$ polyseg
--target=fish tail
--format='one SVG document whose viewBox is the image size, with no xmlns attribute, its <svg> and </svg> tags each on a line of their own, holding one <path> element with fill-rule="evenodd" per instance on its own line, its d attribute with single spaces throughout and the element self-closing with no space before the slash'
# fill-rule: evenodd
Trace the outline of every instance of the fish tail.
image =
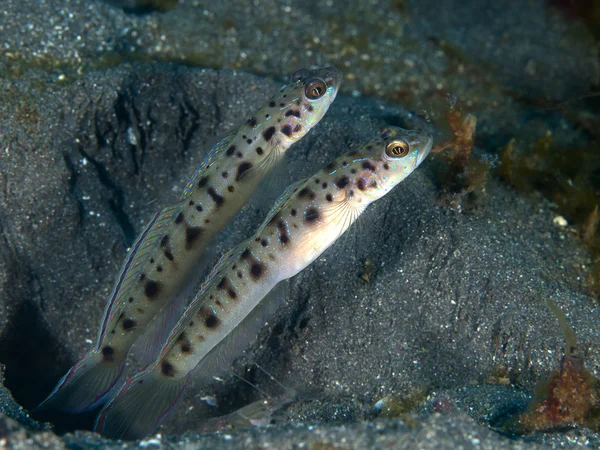
<svg viewBox="0 0 600 450">
<path fill-rule="evenodd" d="M 93 409 L 105 401 L 112 389 L 116 386 L 124 367 L 124 362 L 107 362 L 99 351 L 93 350 L 86 355 L 75 364 L 59 382 L 51 393 L 35 410 L 56 409 L 71 413 L 78 413 Z"/>
<path fill-rule="evenodd" d="M 188 377 L 168 377 L 162 374 L 159 368 L 155 365 L 151 365 L 145 370 L 130 378 L 103 408 L 99 415 L 93 430 L 104 436 L 115 439 L 132 440 L 142 438 L 154 432 L 160 424 L 175 407 L 187 385 Z"/>
</svg>

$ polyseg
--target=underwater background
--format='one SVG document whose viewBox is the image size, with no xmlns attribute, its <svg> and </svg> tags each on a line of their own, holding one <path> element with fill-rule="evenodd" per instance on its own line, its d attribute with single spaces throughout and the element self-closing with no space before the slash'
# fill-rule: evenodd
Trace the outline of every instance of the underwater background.
<svg viewBox="0 0 600 450">
<path fill-rule="evenodd" d="M 0 446 L 11 448 L 150 448 L 553 448 L 599 447 L 600 443 L 600 308 L 600 211 L 600 2 L 593 0 L 468 1 L 390 0 L 307 1 L 99 0 L 0 0 L 0 358 L 3 386 L 0 390 Z M 94 415 L 30 414 L 74 362 L 91 348 L 119 266 L 140 230 L 163 205 L 173 203 L 216 139 L 263 103 L 298 68 L 333 64 L 345 74 L 340 93 L 324 119 L 286 155 L 277 186 L 249 203 L 218 238 L 214 259 L 252 233 L 286 185 L 310 174 L 388 125 L 429 130 L 434 135 L 434 152 L 411 177 L 367 210 L 356 225 L 312 265 L 284 285 L 285 303 L 252 344 L 215 386 L 191 389 L 159 436 L 122 445 L 90 433 Z M 268 395 L 277 398 L 284 388 L 295 390 L 293 401 L 264 418 L 273 425 L 203 433 L 202 418 L 227 414 Z M 217 398 L 217 407 L 206 404 L 205 395 Z"/>
</svg>

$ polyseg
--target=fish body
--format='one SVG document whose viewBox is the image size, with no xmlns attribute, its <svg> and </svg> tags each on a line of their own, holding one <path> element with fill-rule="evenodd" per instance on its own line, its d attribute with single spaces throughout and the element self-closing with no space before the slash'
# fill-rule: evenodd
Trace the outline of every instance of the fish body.
<svg viewBox="0 0 600 450">
<path fill-rule="evenodd" d="M 304 269 L 336 241 L 372 202 L 382 197 L 417 168 L 430 151 L 432 140 L 427 134 L 390 127 L 380 137 L 337 159 L 312 177 L 291 186 L 277 202 L 261 226 L 253 236 L 223 256 L 196 297 L 171 333 L 158 359 L 141 372 L 128 380 L 102 411 L 96 425 L 96 430 L 109 437 L 130 439 L 143 437 L 154 430 L 177 402 L 193 373 L 202 372 L 213 376 L 222 364 L 219 360 L 231 358 L 228 354 L 230 337 L 236 335 L 274 286 Z"/>
<path fill-rule="evenodd" d="M 50 395 L 38 408 L 52 407 L 72 412 L 78 412 L 93 408 L 104 400 L 119 378 L 129 349 L 145 330 L 156 314 L 176 296 L 191 276 L 201 255 L 210 241 L 232 218 L 247 201 L 256 186 L 284 155 L 285 151 L 320 121 L 335 98 L 342 80 L 341 73 L 332 66 L 313 70 L 302 69 L 296 72 L 291 79 L 270 101 L 215 145 L 203 163 L 190 178 L 179 201 L 156 214 L 132 247 L 117 279 L 114 290 L 107 306 L 95 348 L 77 363 L 65 376 Z"/>
</svg>

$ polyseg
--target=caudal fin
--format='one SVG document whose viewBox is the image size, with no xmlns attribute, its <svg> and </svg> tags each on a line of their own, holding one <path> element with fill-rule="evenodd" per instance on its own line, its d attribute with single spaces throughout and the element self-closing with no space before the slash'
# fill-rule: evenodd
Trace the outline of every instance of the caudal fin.
<svg viewBox="0 0 600 450">
<path fill-rule="evenodd" d="M 131 440 L 143 438 L 156 430 L 162 421 L 175 406 L 180 398 L 187 384 L 187 377 L 181 378 L 166 377 L 153 365 L 129 379 L 112 399 L 105 405 L 96 422 L 94 430 L 104 436 L 115 439 Z"/>
<path fill-rule="evenodd" d="M 117 383 L 123 371 L 124 363 L 106 362 L 100 353 L 94 350 L 85 356 L 75 364 L 59 382 L 50 395 L 37 407 L 35 411 L 50 409 L 56 409 L 71 413 L 78 413 L 93 409 L 106 400 L 109 393 Z"/>
</svg>

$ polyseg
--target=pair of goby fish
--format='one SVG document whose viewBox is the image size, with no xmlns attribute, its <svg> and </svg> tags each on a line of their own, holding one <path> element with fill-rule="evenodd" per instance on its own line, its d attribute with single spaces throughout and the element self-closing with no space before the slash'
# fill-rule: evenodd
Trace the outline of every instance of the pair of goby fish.
<svg viewBox="0 0 600 450">
<path fill-rule="evenodd" d="M 190 180 L 179 202 L 158 213 L 132 247 L 117 282 L 105 314 L 96 347 L 70 370 L 40 407 L 53 407 L 73 412 L 85 411 L 106 402 L 96 423 L 96 430 L 108 437 L 127 439 L 141 438 L 153 432 L 173 408 L 192 379 L 203 375 L 211 377 L 230 362 L 247 339 L 247 331 L 260 325 L 264 310 L 269 310 L 268 294 L 278 283 L 299 273 L 335 242 L 372 202 L 382 197 L 415 170 L 431 150 L 432 140 L 428 134 L 391 127 L 381 132 L 380 136 L 337 159 L 312 177 L 295 183 L 284 192 L 253 236 L 223 255 L 171 332 L 157 358 L 117 389 L 128 351 L 158 313 L 163 311 L 183 287 L 207 244 L 246 202 L 254 188 L 281 158 L 286 150 L 320 121 L 335 98 L 343 77 L 336 68 L 298 71 L 270 102 L 251 116 L 247 122 L 218 143 Z"/>
</svg>

